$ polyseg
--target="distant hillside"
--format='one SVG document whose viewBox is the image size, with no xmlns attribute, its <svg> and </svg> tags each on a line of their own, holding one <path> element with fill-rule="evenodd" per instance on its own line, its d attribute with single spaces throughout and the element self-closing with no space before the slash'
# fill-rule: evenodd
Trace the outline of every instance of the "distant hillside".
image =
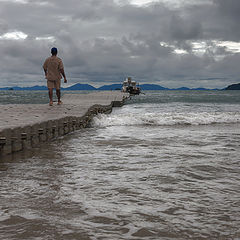
<svg viewBox="0 0 240 240">
<path fill-rule="evenodd" d="M 163 87 L 159 85 L 153 84 L 143 84 L 141 85 L 140 86 L 141 90 L 146 90 L 144 91 L 151 90 L 168 90 L 168 88 Z M 96 90 L 113 90 L 120 89 L 122 88 L 122 84 L 113 84 L 111 85 L 105 85 L 101 87 L 100 87 Z"/>
<path fill-rule="evenodd" d="M 30 87 L 22 88 L 22 90 L 47 90 L 47 87 L 45 86 L 41 86 L 35 85 L 37 86 Z"/>
<path fill-rule="evenodd" d="M 91 85 L 87 84 L 82 84 L 78 83 L 69 87 L 63 88 L 61 89 L 66 91 L 85 90 L 89 91 L 96 90 L 104 91 L 111 90 L 121 90 L 122 86 L 122 84 L 117 84 L 105 85 L 98 88 L 96 88 Z M 195 88 L 191 89 L 186 87 L 183 87 L 175 89 L 166 88 L 156 84 L 144 84 L 140 85 L 141 90 L 144 91 L 153 90 L 151 91 L 158 90 L 219 90 L 217 89 Z M 36 85 L 38 86 L 28 87 L 17 87 L 19 86 L 10 87 L 0 88 L 0 90 L 13 90 L 17 91 L 28 90 L 34 90 L 36 91 L 47 90 L 47 87 L 45 86 L 40 86 Z M 226 90 L 240 90 L 240 83 L 238 84 L 234 84 L 226 88 Z"/>
<path fill-rule="evenodd" d="M 100 87 L 96 90 L 112 90 L 121 89 L 122 88 L 122 84 L 113 84 L 111 85 L 105 85 L 101 87 Z"/>
<path fill-rule="evenodd" d="M 210 89 L 203 88 L 199 87 L 201 88 L 195 88 L 191 90 L 208 90 Z M 214 89 L 214 90 L 218 90 L 216 89 Z M 213 89 L 212 89 L 212 90 L 213 90 Z"/>
<path fill-rule="evenodd" d="M 226 89 L 225 87 L 225 90 L 240 90 L 240 83 L 236 84 L 229 85 Z"/>
<path fill-rule="evenodd" d="M 189 88 L 185 87 L 180 87 L 182 88 L 173 89 L 176 90 L 191 90 Z"/>
<path fill-rule="evenodd" d="M 41 86 L 35 85 L 37 86 L 29 87 L 17 87 L 19 86 L 10 87 L 0 88 L 0 90 L 13 90 L 17 91 L 22 90 L 20 91 L 27 90 L 34 90 L 36 91 L 41 90 L 45 90 L 49 89 L 45 86 Z"/>
<path fill-rule="evenodd" d="M 167 88 L 163 87 L 159 85 L 153 84 L 143 84 L 139 86 L 141 87 L 140 88 L 143 90 L 170 90 Z"/>
<path fill-rule="evenodd" d="M 96 88 L 88 84 L 82 84 L 78 83 L 74 85 L 66 88 L 63 88 L 63 90 L 69 90 L 73 91 L 74 90 L 96 90 Z"/>
<path fill-rule="evenodd" d="M 36 85 L 38 86 L 28 87 L 17 87 L 19 86 L 10 87 L 0 88 L 0 90 L 12 90 L 19 91 L 32 90 L 39 91 L 43 90 L 47 90 L 49 89 L 45 86 L 40 86 Z M 70 91 L 79 90 L 98 90 L 92 86 L 88 84 L 83 84 L 77 83 L 79 84 L 76 84 L 66 88 L 62 88 L 62 90 L 72 90 Z"/>
</svg>

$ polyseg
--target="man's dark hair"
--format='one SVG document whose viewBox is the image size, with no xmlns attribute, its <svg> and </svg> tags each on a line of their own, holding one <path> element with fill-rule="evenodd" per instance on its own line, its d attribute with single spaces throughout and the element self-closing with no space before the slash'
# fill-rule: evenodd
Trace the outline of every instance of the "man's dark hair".
<svg viewBox="0 0 240 240">
<path fill-rule="evenodd" d="M 58 50 L 56 49 L 58 48 L 53 47 L 51 50 L 51 54 L 53 55 L 57 55 Z"/>
</svg>

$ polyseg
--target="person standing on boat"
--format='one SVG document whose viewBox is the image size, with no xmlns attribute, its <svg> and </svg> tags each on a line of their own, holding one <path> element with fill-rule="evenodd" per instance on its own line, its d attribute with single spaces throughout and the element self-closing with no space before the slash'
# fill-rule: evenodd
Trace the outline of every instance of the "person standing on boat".
<svg viewBox="0 0 240 240">
<path fill-rule="evenodd" d="M 60 86 L 61 88 L 61 81 L 62 75 L 64 78 L 64 83 L 67 83 L 67 80 L 65 75 L 64 68 L 62 60 L 58 57 L 57 56 L 58 51 L 57 48 L 53 47 L 51 50 L 51 52 L 52 56 L 47 58 L 44 63 L 43 66 L 43 68 L 45 73 L 45 77 L 47 80 L 47 85 L 49 93 L 49 105 L 52 106 L 53 104 L 53 88 L 57 89 L 56 90 L 56 94 L 58 99 L 58 105 L 62 104 L 61 97 Z"/>
</svg>

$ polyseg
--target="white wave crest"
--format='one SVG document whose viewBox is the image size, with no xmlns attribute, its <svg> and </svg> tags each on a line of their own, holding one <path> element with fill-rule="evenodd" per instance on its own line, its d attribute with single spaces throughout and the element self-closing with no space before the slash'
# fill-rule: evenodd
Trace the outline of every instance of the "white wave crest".
<svg viewBox="0 0 240 240">
<path fill-rule="evenodd" d="M 178 125 L 206 125 L 215 124 L 236 123 L 240 123 L 240 112 L 205 112 L 195 113 L 191 112 L 185 113 L 180 113 L 172 112 L 170 113 L 139 113 L 113 114 L 109 115 L 101 114 L 97 116 L 93 119 L 93 126 L 103 127 L 112 126 L 121 126 L 148 125 L 157 126 Z"/>
</svg>

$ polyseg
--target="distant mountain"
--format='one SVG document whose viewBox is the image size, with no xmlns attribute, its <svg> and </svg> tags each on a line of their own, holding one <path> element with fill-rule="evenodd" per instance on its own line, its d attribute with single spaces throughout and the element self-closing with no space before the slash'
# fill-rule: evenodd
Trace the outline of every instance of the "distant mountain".
<svg viewBox="0 0 240 240">
<path fill-rule="evenodd" d="M 191 90 L 208 90 L 210 89 L 202 88 L 194 88 Z M 217 90 L 216 88 L 215 90 Z M 213 89 L 212 88 L 212 90 L 213 90 Z"/>
<path fill-rule="evenodd" d="M 29 87 L 17 87 L 19 86 L 10 87 L 0 88 L 0 90 L 13 90 L 17 91 L 22 90 L 20 91 L 27 90 L 34 90 L 36 91 L 41 90 L 45 90 L 49 89 L 45 86 L 41 86 L 35 85 L 37 86 Z"/>
<path fill-rule="evenodd" d="M 186 87 L 183 87 L 175 89 L 176 90 L 190 90 L 190 89 Z"/>
<path fill-rule="evenodd" d="M 113 84 L 109 85 L 105 85 L 101 87 L 100 87 L 96 90 L 111 90 L 122 89 L 122 84 Z"/>
<path fill-rule="evenodd" d="M 19 91 L 30 90 L 39 91 L 43 90 L 47 90 L 49 89 L 45 86 L 41 86 L 35 85 L 37 86 L 29 87 L 17 87 L 19 86 L 10 87 L 0 88 L 0 90 L 12 90 Z M 76 84 L 72 86 L 66 88 L 62 88 L 62 90 L 95 90 L 97 89 L 92 86 L 88 84 L 78 84 L 80 83 Z"/>
<path fill-rule="evenodd" d="M 230 85 L 223 90 L 240 90 L 240 83 L 236 84 L 234 84 Z"/>
<path fill-rule="evenodd" d="M 98 88 L 96 88 L 91 85 L 87 84 L 82 84 L 78 83 L 69 87 L 63 88 L 61 89 L 64 90 L 68 91 L 81 90 L 85 90 L 89 91 L 96 90 L 104 91 L 111 90 L 121 90 L 122 86 L 122 84 L 117 84 L 105 85 Z M 144 91 L 153 90 L 151 91 L 158 90 L 205 90 L 220 90 L 218 89 L 213 89 L 199 88 L 195 88 L 191 89 L 186 87 L 183 87 L 175 89 L 166 88 L 159 85 L 153 84 L 144 84 L 140 85 L 141 90 Z M 35 85 L 37 86 L 29 87 L 17 87 L 19 86 L 10 87 L 0 88 L 0 90 L 34 90 L 36 91 L 47 90 L 49 89 L 45 86 L 41 86 Z M 227 87 L 226 90 L 240 90 L 240 83 L 238 84 L 234 84 Z"/>
<path fill-rule="evenodd" d="M 167 88 L 163 87 L 159 85 L 153 84 L 143 84 L 139 86 L 141 87 L 140 88 L 143 90 L 170 90 Z"/>
<path fill-rule="evenodd" d="M 41 86 L 35 85 L 37 86 L 29 87 L 23 90 L 45 90 L 49 89 L 45 86 Z"/>
<path fill-rule="evenodd" d="M 66 88 L 63 88 L 63 90 L 72 90 L 70 91 L 77 90 L 96 90 L 96 88 L 88 84 L 82 84 L 78 83 L 76 84 Z"/>
<path fill-rule="evenodd" d="M 15 90 L 13 88 L 5 87 L 4 88 L 0 88 L 0 90 L 4 90 L 2 91 L 9 90 Z"/>
<path fill-rule="evenodd" d="M 17 90 L 15 91 L 22 90 L 32 90 L 31 87 L 26 87 L 22 88 L 22 87 L 15 86 L 8 89 L 11 90 Z"/>
<path fill-rule="evenodd" d="M 186 90 L 184 91 L 191 90 L 199 91 L 210 90 L 219 90 L 217 89 L 209 89 L 200 87 L 198 88 L 192 88 L 183 87 L 175 89 L 178 90 Z"/>
</svg>

